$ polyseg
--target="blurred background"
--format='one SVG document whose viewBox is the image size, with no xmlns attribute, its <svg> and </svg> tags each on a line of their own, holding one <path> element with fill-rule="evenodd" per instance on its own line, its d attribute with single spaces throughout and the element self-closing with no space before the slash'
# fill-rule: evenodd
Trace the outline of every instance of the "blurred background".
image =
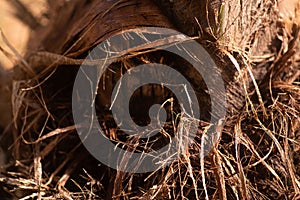
<svg viewBox="0 0 300 200">
<path fill-rule="evenodd" d="M 14 47 L 23 55 L 26 50 L 26 44 L 31 30 L 27 27 L 15 17 L 15 11 L 12 5 L 14 0 L 0 0 L 0 28 L 5 36 Z M 45 19 L 44 15 L 46 14 L 47 7 L 46 0 L 20 0 L 33 14 L 36 18 Z M 8 69 L 12 68 L 15 63 L 7 58 L 0 50 L 0 63 L 4 69 Z M 0 37 L 0 46 L 6 50 L 8 50 L 6 46 L 3 41 L 3 37 Z M 43 24 L 43 19 L 42 22 Z"/>
</svg>

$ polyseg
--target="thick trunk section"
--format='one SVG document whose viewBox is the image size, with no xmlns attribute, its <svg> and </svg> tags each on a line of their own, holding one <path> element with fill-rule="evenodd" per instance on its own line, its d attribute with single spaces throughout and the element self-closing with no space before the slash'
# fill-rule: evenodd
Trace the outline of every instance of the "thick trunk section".
<svg viewBox="0 0 300 200">
<path fill-rule="evenodd" d="M 268 45 L 274 40 L 277 17 L 276 9 L 271 5 L 267 11 L 265 6 L 273 1 L 246 1 L 235 0 L 228 2 L 217 0 L 212 1 L 204 0 L 180 0 L 176 1 L 154 0 L 120 0 L 116 1 L 82 0 L 65 1 L 57 0 L 48 0 L 50 6 L 49 21 L 46 27 L 40 26 L 32 33 L 28 48 L 28 52 L 23 63 L 15 67 L 13 107 L 15 123 L 14 144 L 14 155 L 16 159 L 42 158 L 45 174 L 52 175 L 49 179 L 49 186 L 57 185 L 60 192 L 64 191 L 67 182 L 73 175 L 80 181 L 85 182 L 75 174 L 83 168 L 87 170 L 87 176 L 97 177 L 103 182 L 95 183 L 103 186 L 101 198 L 109 199 L 123 195 L 125 191 L 133 195 L 140 195 L 146 198 L 151 191 L 162 180 L 154 178 L 150 184 L 144 182 L 148 175 L 128 175 L 111 169 L 98 163 L 82 146 L 74 128 L 74 123 L 72 113 L 72 89 L 79 66 L 93 48 L 110 37 L 129 29 L 141 27 L 162 27 L 177 30 L 189 36 L 194 37 L 197 42 L 203 46 L 213 59 L 224 82 L 227 100 L 227 118 L 232 122 L 243 117 L 240 113 L 247 106 L 246 102 L 245 91 L 249 92 L 264 112 L 259 94 L 255 95 L 255 85 L 252 78 L 248 72 L 252 70 L 255 78 L 262 80 L 270 63 L 266 62 L 263 69 L 256 67 L 251 68 L 250 60 L 265 54 L 275 52 Z M 112 118 L 109 112 L 111 96 L 116 83 L 124 72 L 130 67 L 151 62 L 161 63 L 172 66 L 188 78 L 193 85 L 200 103 L 203 123 L 208 123 L 210 118 L 210 98 L 203 77 L 197 75 L 190 65 L 185 61 L 165 52 L 154 51 L 122 60 L 112 65 L 111 70 L 106 72 L 98 89 L 97 108 L 100 120 L 107 130 L 107 136 L 114 139 L 120 139 L 116 135 L 116 124 L 110 122 Z M 145 111 L 150 107 L 149 98 L 159 103 L 163 97 L 170 95 L 158 86 L 146 86 L 135 93 L 134 97 L 143 99 L 144 104 L 137 106 L 133 115 L 144 123 L 149 119 L 140 114 L 140 110 Z M 248 197 L 242 177 L 245 174 L 239 174 L 242 178 L 237 181 L 241 186 L 232 186 L 233 193 L 237 192 L 241 199 Z M 52 134 L 58 134 L 57 140 L 38 140 L 49 132 L 61 127 L 68 127 Z M 210 192 L 211 196 L 221 188 L 222 180 L 215 184 L 218 189 Z M 161 199 L 168 198 L 168 192 L 160 191 Z M 221 166 L 220 161 L 216 155 L 213 165 Z M 223 171 L 217 171 L 215 176 L 224 176 Z M 144 188 L 149 191 L 143 195 L 140 188 Z M 230 135 L 234 127 L 228 127 L 227 131 Z M 197 168 L 201 161 L 194 158 Z M 194 195 L 189 189 L 187 193 L 194 199 Z M 234 171 L 232 177 L 235 178 L 239 171 Z M 223 187 L 221 198 L 226 198 Z M 167 175 L 163 170 L 156 173 Z M 176 192 L 181 190 L 181 186 L 177 186 Z M 172 172 L 175 178 L 177 172 Z M 189 180 L 190 185 L 196 186 Z M 71 185 L 73 189 L 78 186 Z M 197 184 L 201 181 L 199 177 Z M 221 127 L 216 126 L 216 130 Z M 136 184 L 131 183 L 136 180 Z"/>
</svg>

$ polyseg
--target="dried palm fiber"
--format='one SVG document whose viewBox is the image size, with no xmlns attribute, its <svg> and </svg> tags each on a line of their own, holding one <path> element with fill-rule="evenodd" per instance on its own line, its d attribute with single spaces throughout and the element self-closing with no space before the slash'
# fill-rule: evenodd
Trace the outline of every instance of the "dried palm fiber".
<svg viewBox="0 0 300 200">
<path fill-rule="evenodd" d="M 50 14 L 51 18 L 48 26 L 39 28 L 33 35 L 28 46 L 31 51 L 25 59 L 29 63 L 28 67 L 17 66 L 15 70 L 14 97 L 14 113 L 16 121 L 15 140 L 15 156 L 31 169 L 35 167 L 32 174 L 26 174 L 38 183 L 43 182 L 40 187 L 47 191 L 45 183 L 54 188 L 57 182 L 60 190 L 64 186 L 72 189 L 76 188 L 69 180 L 69 176 L 76 177 L 76 181 L 80 184 L 85 182 L 77 176 L 75 172 L 85 169 L 87 174 L 97 178 L 103 186 L 98 188 L 98 195 L 104 198 L 110 198 L 114 195 L 134 196 L 138 193 L 144 193 L 144 197 L 159 195 L 165 199 L 170 193 L 171 188 L 178 195 L 183 195 L 195 198 L 190 179 L 184 179 L 191 186 L 179 185 L 174 182 L 169 186 L 167 181 L 160 183 L 159 174 L 147 184 L 143 184 L 143 176 L 123 176 L 103 166 L 98 167 L 97 162 L 87 155 L 83 148 L 73 148 L 80 143 L 73 127 L 71 112 L 71 92 L 78 65 L 72 66 L 72 62 L 61 64 L 48 54 L 37 54 L 36 51 L 47 51 L 75 59 L 84 59 L 88 51 L 102 41 L 119 32 L 130 28 L 144 26 L 157 26 L 175 28 L 191 36 L 200 35 L 199 41 L 213 57 L 224 80 L 229 101 L 228 110 L 229 116 L 233 118 L 228 121 L 228 132 L 232 131 L 233 125 L 240 116 L 236 114 L 243 108 L 245 99 L 243 85 L 251 92 L 254 84 L 246 76 L 250 61 L 245 58 L 253 58 L 263 51 L 272 52 L 268 46 L 275 36 L 270 34 L 274 28 L 277 14 L 274 7 L 269 5 L 272 1 L 247 2 L 243 5 L 237 4 L 233 1 L 229 2 L 226 10 L 228 18 L 222 18 L 221 1 L 214 1 L 212 5 L 207 0 L 200 4 L 196 1 L 184 1 L 164 2 L 156 1 L 160 8 L 156 7 L 151 1 L 50 1 L 53 10 Z M 208 166 L 217 165 L 221 162 L 229 181 L 235 182 L 227 191 L 229 196 L 235 193 L 242 198 L 247 198 L 247 191 L 244 173 L 237 173 L 231 163 L 233 154 L 222 158 L 224 162 L 218 161 L 216 152 L 211 162 L 206 161 Z M 210 195 L 217 191 L 222 191 L 222 172 L 216 173 L 221 181 L 215 180 L 208 169 L 207 174 L 212 186 L 217 188 L 210 191 Z M 29 141 L 34 141 L 53 130 L 62 127 L 67 127 L 57 132 L 57 136 L 46 140 L 42 140 L 33 145 L 24 144 L 24 140 Z M 176 180 L 180 179 L 181 173 L 167 173 L 167 177 Z M 43 179 L 37 168 L 39 162 L 38 158 L 42 158 Z M 260 80 L 266 73 L 258 68 L 252 70 L 258 74 Z M 193 164 L 195 169 L 199 169 L 198 160 L 194 157 Z M 198 82 L 201 89 L 205 87 L 196 77 L 194 83 Z M 259 110 L 264 108 L 261 103 L 256 99 Z M 159 190 L 153 186 L 159 183 L 163 189 Z M 185 74 L 193 80 L 192 71 Z M 147 55 L 146 59 L 155 59 L 153 55 Z M 233 140 L 231 136 L 227 140 L 225 135 L 223 142 Z M 128 186 L 134 179 L 135 185 Z M 144 185 L 145 193 L 139 187 Z M 34 87 L 39 82 L 43 83 L 38 87 Z M 115 80 L 105 80 L 109 84 Z M 177 169 L 175 163 L 171 169 Z M 219 31 L 219 26 L 226 27 Z M 260 20 L 256 20 L 255 16 L 259 16 Z M 34 158 L 35 164 L 29 158 Z M 225 197 L 224 191 L 220 193 Z M 237 68 L 241 69 L 239 74 Z M 72 196 L 72 192 L 67 193 Z"/>
</svg>

